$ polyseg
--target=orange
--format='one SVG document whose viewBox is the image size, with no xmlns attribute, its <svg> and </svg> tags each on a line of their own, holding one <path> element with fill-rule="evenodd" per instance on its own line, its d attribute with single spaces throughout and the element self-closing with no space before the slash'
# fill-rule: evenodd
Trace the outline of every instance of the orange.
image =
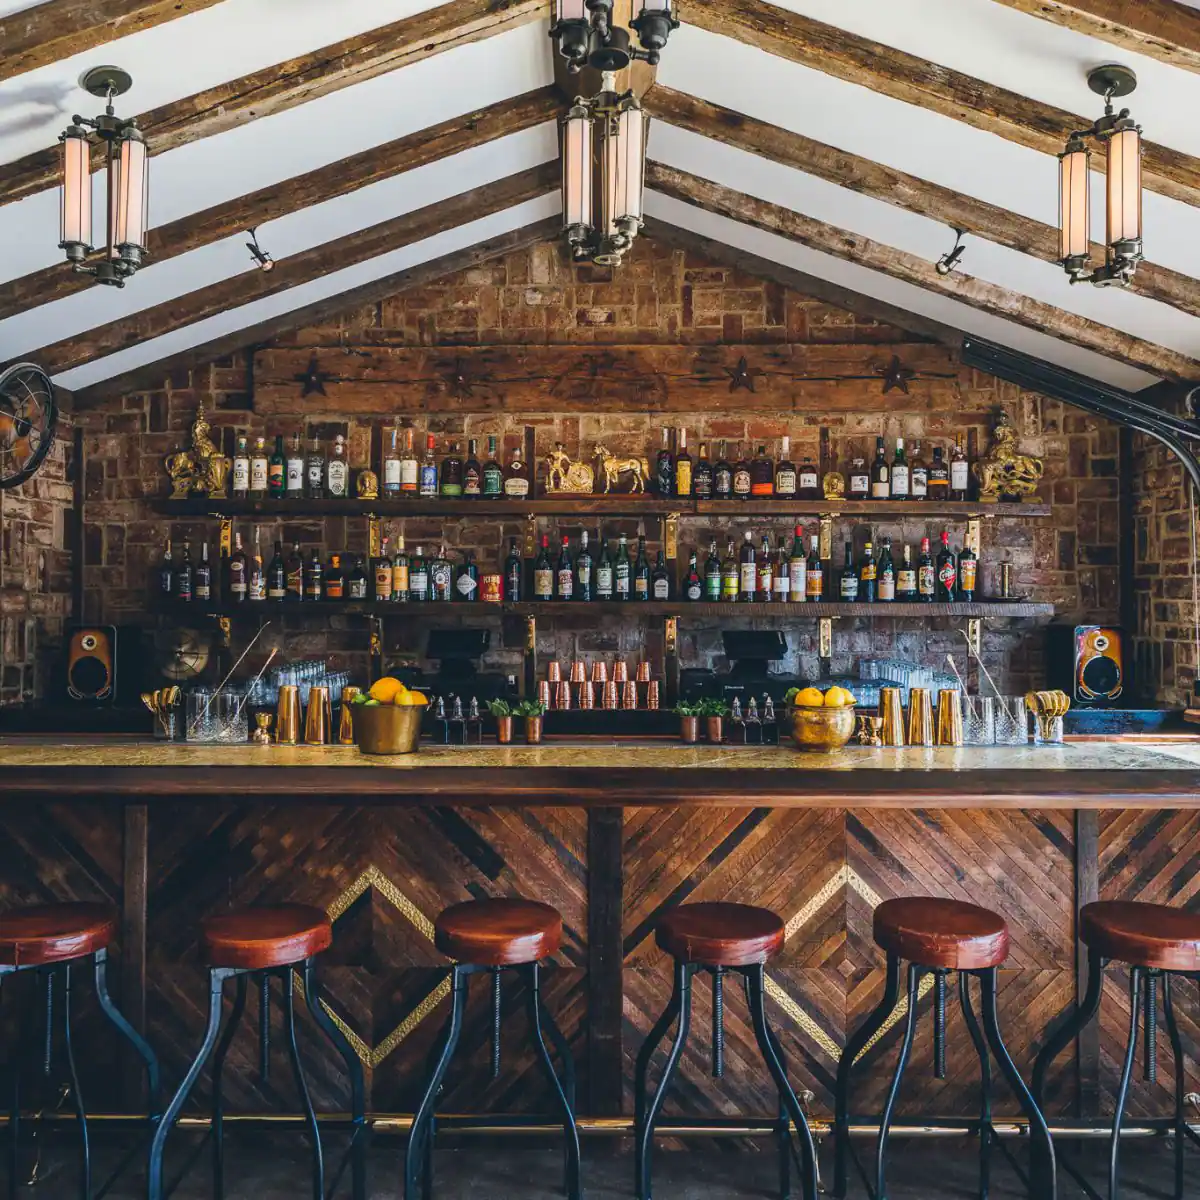
<svg viewBox="0 0 1200 1200">
<path fill-rule="evenodd" d="M 394 703 L 399 706 L 417 706 L 424 705 L 428 703 L 427 697 L 421 692 L 416 690 L 407 690 L 397 696 Z"/>
<path fill-rule="evenodd" d="M 370 697 L 382 703 L 395 703 L 398 696 L 405 693 L 406 689 L 402 682 L 393 677 L 383 677 L 375 682 L 369 689 Z"/>
</svg>

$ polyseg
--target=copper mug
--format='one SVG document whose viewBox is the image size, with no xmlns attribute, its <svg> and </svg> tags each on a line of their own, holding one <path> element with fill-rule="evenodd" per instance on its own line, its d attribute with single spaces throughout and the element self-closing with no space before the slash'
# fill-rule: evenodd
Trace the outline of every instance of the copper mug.
<svg viewBox="0 0 1200 1200">
<path fill-rule="evenodd" d="M 605 684 L 608 680 L 608 676 L 607 665 L 601 661 L 597 661 L 592 663 L 591 674 L 591 681 L 595 684 Z"/>
<path fill-rule="evenodd" d="M 638 708 L 638 686 L 636 682 L 631 680 L 626 680 L 621 686 L 621 709 L 634 710 Z"/>
<path fill-rule="evenodd" d="M 295 685 L 280 685 L 279 690 L 275 723 L 275 740 L 278 745 L 295 745 L 299 742 L 301 714 L 299 698 L 299 688 Z"/>
<path fill-rule="evenodd" d="M 904 746 L 906 742 L 901 688 L 893 687 L 880 688 L 880 714 L 882 725 L 881 734 L 883 746 Z"/>
<path fill-rule="evenodd" d="M 537 685 L 537 698 L 544 709 L 548 710 L 551 706 L 552 694 L 551 689 L 551 685 L 549 681 L 540 681 Z"/>
<path fill-rule="evenodd" d="M 560 710 L 569 710 L 571 707 L 571 684 L 567 681 L 560 680 L 555 686 L 555 707 Z"/>
<path fill-rule="evenodd" d="M 938 745 L 960 746 L 964 745 L 963 708 L 961 694 L 957 689 L 941 689 L 938 694 L 937 711 L 937 741 Z"/>
<path fill-rule="evenodd" d="M 635 678 L 638 683 L 648 683 L 651 678 L 651 665 L 649 661 L 642 660 L 637 663 L 635 675 Z"/>
<path fill-rule="evenodd" d="M 603 710 L 615 710 L 618 706 L 618 685 L 616 681 L 610 680 L 603 684 L 602 703 Z"/>
<path fill-rule="evenodd" d="M 590 710 L 594 709 L 595 701 L 594 685 L 590 682 L 585 680 L 577 685 L 577 707 L 582 710 Z"/>
<path fill-rule="evenodd" d="M 629 679 L 628 664 L 623 660 L 619 659 L 614 661 L 611 676 L 611 680 L 619 684 L 625 684 Z"/>
<path fill-rule="evenodd" d="M 312 686 L 309 691 L 309 698 L 306 714 L 304 742 L 308 745 L 321 746 L 328 744 L 332 739 L 332 714 L 329 693 L 326 687 Z"/>
<path fill-rule="evenodd" d="M 659 681 L 652 680 L 646 683 L 646 702 L 645 706 L 647 710 L 654 711 L 658 710 L 660 706 Z"/>
<path fill-rule="evenodd" d="M 553 660 L 547 664 L 547 681 L 553 684 L 556 684 L 562 681 L 562 671 L 560 662 Z"/>
<path fill-rule="evenodd" d="M 339 745 L 355 745 L 355 740 L 353 731 L 352 710 L 352 703 L 355 696 L 361 694 L 361 689 L 355 685 L 342 688 L 341 699 L 340 716 L 337 741 Z"/>
<path fill-rule="evenodd" d="M 908 735 L 909 745 L 931 747 L 934 743 L 934 726 L 931 696 L 928 688 L 910 688 Z"/>
<path fill-rule="evenodd" d="M 586 664 L 581 660 L 574 660 L 571 664 L 569 674 L 569 680 L 572 684 L 579 685 L 587 682 L 587 671 Z"/>
</svg>

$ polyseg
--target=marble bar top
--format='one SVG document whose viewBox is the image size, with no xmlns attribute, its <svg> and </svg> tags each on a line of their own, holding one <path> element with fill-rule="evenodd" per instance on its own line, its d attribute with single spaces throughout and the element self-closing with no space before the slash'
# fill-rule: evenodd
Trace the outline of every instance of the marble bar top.
<svg viewBox="0 0 1200 1200">
<path fill-rule="evenodd" d="M 760 806 L 1113 807 L 1200 807 L 1200 739 L 1083 741 L 1055 747 L 921 748 L 866 748 L 853 745 L 829 754 L 800 752 L 790 747 L 720 747 L 664 741 L 552 741 L 540 746 L 423 747 L 414 755 L 369 757 L 352 748 L 212 746 L 64 735 L 0 739 L 0 803 L 30 796 L 143 801 L 187 797 L 378 803 L 619 805 L 660 804 L 748 804 Z"/>
</svg>

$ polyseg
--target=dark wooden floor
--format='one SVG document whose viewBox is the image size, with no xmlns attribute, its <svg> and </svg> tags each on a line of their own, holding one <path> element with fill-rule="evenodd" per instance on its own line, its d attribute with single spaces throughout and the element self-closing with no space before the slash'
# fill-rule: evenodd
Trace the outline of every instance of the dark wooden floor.
<svg viewBox="0 0 1200 1200">
<path fill-rule="evenodd" d="M 555 1200 L 560 1197 L 561 1153 L 535 1145 L 508 1145 L 498 1152 L 477 1143 L 437 1151 L 435 1195 L 438 1200 Z M 776 1195 L 776 1160 L 772 1154 L 696 1148 L 661 1152 L 655 1157 L 654 1200 L 767 1200 Z M 309 1150 L 300 1138 L 244 1130 L 228 1139 L 227 1200 L 303 1200 L 310 1195 Z M 895 1141 L 889 1200 L 970 1200 L 978 1194 L 974 1148 L 960 1139 Z M 1123 1155 L 1123 1200 L 1171 1200 L 1171 1155 L 1169 1143 L 1131 1144 Z M 585 1200 L 628 1200 L 632 1195 L 632 1155 L 585 1142 Z M 42 1183 L 21 1193 L 28 1200 L 75 1200 L 78 1194 L 74 1145 L 67 1130 L 57 1133 L 41 1164 Z M 172 1140 L 168 1176 L 172 1180 L 194 1150 L 203 1150 L 175 1194 L 176 1200 L 212 1200 L 207 1151 L 198 1135 L 180 1133 Z M 399 1195 L 403 1142 L 393 1139 L 374 1147 L 371 1159 L 371 1200 L 392 1200 Z M 1017 1200 L 1027 1195 L 1003 1155 L 997 1154 L 993 1167 L 991 1200 Z M 96 1187 L 104 1181 L 127 1138 L 101 1134 L 96 1145 Z M 142 1200 L 144 1183 L 137 1168 L 123 1174 L 108 1195 L 116 1200 Z M 1088 1147 L 1089 1173 L 1104 1194 L 1103 1147 L 1095 1143 Z M 1189 1152 L 1186 1197 L 1200 1198 L 1200 1154 Z M 1060 1200 L 1075 1200 L 1085 1194 L 1065 1175 L 1060 1175 Z M 336 1165 L 345 1140 L 333 1133 L 327 1137 L 327 1161 Z M 866 1192 L 859 1179 L 850 1193 L 854 1200 L 865 1200 Z M 337 1197 L 349 1197 L 346 1179 L 338 1187 Z M 822 1166 L 829 1170 L 828 1146 L 822 1152 Z"/>
</svg>

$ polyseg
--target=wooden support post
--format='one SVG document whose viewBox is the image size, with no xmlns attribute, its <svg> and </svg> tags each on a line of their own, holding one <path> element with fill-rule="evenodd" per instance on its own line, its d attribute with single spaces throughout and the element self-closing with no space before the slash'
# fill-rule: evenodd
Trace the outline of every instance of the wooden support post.
<svg viewBox="0 0 1200 1200">
<path fill-rule="evenodd" d="M 1093 809 L 1077 809 L 1074 816 L 1075 850 L 1075 910 L 1077 927 L 1079 910 L 1085 905 L 1099 899 L 1099 813 Z M 1100 1100 L 1100 1023 L 1098 1019 L 1089 1023 L 1076 1038 L 1077 1105 L 1076 1116 L 1086 1119 L 1099 1117 Z M 1088 951 L 1079 939 L 1076 927 L 1076 1000 L 1081 1003 L 1086 991 Z"/>
<path fill-rule="evenodd" d="M 587 1108 L 594 1116 L 615 1117 L 623 1113 L 623 1055 L 622 1046 L 623 972 L 623 810 L 618 807 L 596 807 L 588 811 L 587 897 L 588 901 L 588 1012 L 587 1023 L 588 1041 Z"/>
<path fill-rule="evenodd" d="M 120 1002 L 122 1012 L 137 1031 L 144 1033 L 146 1026 L 146 990 L 148 863 L 148 806 L 143 803 L 126 805 L 123 812 L 123 842 L 120 977 Z M 140 1058 L 130 1052 L 123 1038 L 118 1041 L 122 1047 L 121 1092 L 124 1104 L 129 1112 L 145 1111 L 143 1098 L 144 1066 Z"/>
</svg>

